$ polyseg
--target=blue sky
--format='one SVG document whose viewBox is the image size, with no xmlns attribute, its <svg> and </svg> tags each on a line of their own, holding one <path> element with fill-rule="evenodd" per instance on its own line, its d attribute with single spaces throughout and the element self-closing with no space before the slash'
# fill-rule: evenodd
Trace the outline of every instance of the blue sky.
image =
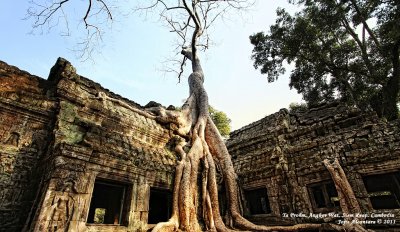
<svg viewBox="0 0 400 232">
<path fill-rule="evenodd" d="M 43 33 L 37 30 L 32 35 L 32 19 L 24 20 L 29 5 L 28 1 L 3 0 L 0 4 L 0 60 L 20 68 L 40 77 L 47 78 L 49 72 L 58 57 L 66 58 L 75 66 L 79 74 L 100 83 L 103 87 L 143 105 L 152 100 L 159 102 L 164 105 L 181 105 L 188 94 L 188 89 L 185 77 L 179 84 L 174 75 L 162 72 L 163 62 L 174 54 L 173 50 L 175 37 L 158 19 L 154 13 L 146 16 L 136 14 L 124 15 L 114 12 L 114 21 L 103 37 L 103 42 L 96 53 L 92 57 L 92 61 L 83 62 L 73 50 L 81 34 L 79 33 L 83 25 L 75 22 L 73 16 L 80 14 L 79 8 L 68 8 L 69 26 L 72 36 L 62 36 L 62 27 L 57 27 Z M 225 112 L 232 120 L 232 129 L 237 129 L 283 108 L 287 108 L 291 102 L 301 102 L 301 96 L 288 87 L 288 72 L 275 83 L 267 83 L 266 77 L 254 69 L 250 58 L 252 48 L 248 36 L 259 31 L 266 31 L 275 20 L 275 11 L 277 7 L 283 7 L 292 11 L 297 9 L 285 1 L 259 0 L 255 7 L 241 16 L 231 15 L 228 20 L 218 22 L 213 29 L 212 38 L 215 45 L 206 52 L 200 54 L 205 74 L 205 85 L 208 92 L 211 105 L 217 109 Z"/>
</svg>

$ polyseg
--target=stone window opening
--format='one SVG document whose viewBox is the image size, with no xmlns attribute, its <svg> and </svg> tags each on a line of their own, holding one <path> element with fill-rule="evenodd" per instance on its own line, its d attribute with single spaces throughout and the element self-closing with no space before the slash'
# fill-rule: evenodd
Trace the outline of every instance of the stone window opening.
<svg viewBox="0 0 400 232">
<path fill-rule="evenodd" d="M 339 208 L 340 205 L 339 202 L 338 194 L 334 184 L 333 181 L 323 181 L 325 182 L 321 182 L 308 186 L 308 188 L 311 198 L 311 200 L 314 210 L 319 211 L 323 210 L 322 211 L 326 209 L 331 210 L 335 208 Z"/>
<path fill-rule="evenodd" d="M 127 225 L 127 209 L 129 197 L 128 196 L 128 185 L 123 183 L 115 182 L 107 180 L 96 180 L 95 182 L 91 200 L 90 205 L 87 223 L 99 224 L 118 225 Z"/>
<path fill-rule="evenodd" d="M 164 189 L 154 188 L 150 188 L 149 209 L 148 220 L 148 224 L 156 224 L 160 222 L 167 221 L 168 221 L 172 214 L 172 192 L 168 190 Z"/>
<path fill-rule="evenodd" d="M 364 176 L 363 181 L 370 200 L 371 204 L 374 209 L 396 209 L 400 208 L 400 171 L 391 173 L 379 174 Z"/>
<path fill-rule="evenodd" d="M 257 189 L 245 190 L 244 193 L 247 204 L 247 207 L 251 215 L 264 214 L 269 214 L 273 211 L 271 211 L 270 203 L 268 198 L 267 189 L 265 188 L 259 188 Z"/>
</svg>

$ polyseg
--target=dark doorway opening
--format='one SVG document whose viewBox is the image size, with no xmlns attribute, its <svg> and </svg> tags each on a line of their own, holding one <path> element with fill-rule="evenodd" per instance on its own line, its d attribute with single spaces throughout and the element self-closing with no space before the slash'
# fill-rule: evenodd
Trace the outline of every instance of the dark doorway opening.
<svg viewBox="0 0 400 232">
<path fill-rule="evenodd" d="M 92 195 L 87 223 L 108 224 L 124 224 L 125 213 L 126 209 L 125 205 L 126 198 L 127 186 L 121 183 L 109 182 L 111 181 L 96 180 L 94 186 L 93 193 Z"/>
<path fill-rule="evenodd" d="M 169 190 L 155 189 L 151 188 L 150 190 L 149 211 L 148 220 L 148 224 L 154 224 L 165 221 L 168 221 L 171 216 L 172 212 L 172 194 Z"/>
<path fill-rule="evenodd" d="M 371 202 L 373 209 L 395 209 L 400 208 L 400 172 L 394 172 L 392 173 L 382 174 L 366 176 L 362 177 Z"/>
<path fill-rule="evenodd" d="M 271 213 L 271 210 L 267 192 L 267 188 L 261 188 L 259 189 L 249 190 L 245 190 L 244 192 L 248 207 L 249 210 L 251 215 L 260 214 L 267 214 Z"/>
</svg>

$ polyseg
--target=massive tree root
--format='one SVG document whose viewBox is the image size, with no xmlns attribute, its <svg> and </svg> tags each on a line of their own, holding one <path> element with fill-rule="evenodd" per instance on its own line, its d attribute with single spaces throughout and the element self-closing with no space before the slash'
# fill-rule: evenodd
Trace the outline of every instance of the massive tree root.
<svg viewBox="0 0 400 232">
<path fill-rule="evenodd" d="M 358 203 L 353 190 L 348 180 L 346 175 L 337 158 L 336 157 L 332 163 L 327 158 L 323 162 L 330 173 L 338 193 L 340 207 L 341 207 L 345 222 L 344 227 L 347 231 L 364 232 L 369 231 L 356 222 L 359 220 L 361 221 L 365 219 L 358 216 L 358 215 L 362 215 L 361 209 Z"/>
<path fill-rule="evenodd" d="M 203 85 L 204 76 L 198 58 L 192 54 L 192 49 L 184 47 L 182 54 L 192 62 L 193 73 L 189 76 L 190 95 L 179 113 L 167 112 L 158 108 L 149 109 L 154 115 L 155 119 L 163 123 L 167 122 L 175 124 L 177 133 L 175 144 L 175 150 L 180 157 L 176 170 L 173 194 L 173 206 L 172 215 L 169 221 L 157 224 L 152 231 L 230 231 L 234 229 L 227 227 L 222 219 L 219 209 L 216 173 L 216 164 L 220 167 L 226 188 L 230 218 L 235 228 L 243 230 L 260 231 L 293 231 L 322 229 L 322 224 L 302 224 L 291 226 L 273 226 L 269 227 L 256 225 L 241 216 L 237 178 L 230 156 L 222 138 L 208 113 L 208 97 Z"/>
</svg>

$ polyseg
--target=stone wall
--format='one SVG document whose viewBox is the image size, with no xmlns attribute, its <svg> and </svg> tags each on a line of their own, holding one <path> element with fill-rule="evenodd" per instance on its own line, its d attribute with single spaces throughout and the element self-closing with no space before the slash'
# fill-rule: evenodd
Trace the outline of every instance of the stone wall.
<svg viewBox="0 0 400 232">
<path fill-rule="evenodd" d="M 149 207 L 150 188 L 171 190 L 176 159 L 175 155 L 170 149 L 169 143 L 172 137 L 168 129 L 141 114 L 144 108 L 105 89 L 98 84 L 77 74 L 73 66 L 67 61 L 60 58 L 50 72 L 48 80 L 44 80 L 1 62 L 0 135 L 1 146 L 0 193 L 0 231 L 21 231 L 21 229 L 35 231 L 85 231 L 89 230 L 122 231 L 132 230 L 140 221 L 147 222 Z M 117 184 L 124 187 L 124 196 L 123 216 L 112 225 L 87 224 L 91 198 L 95 184 L 99 180 Z"/>
<path fill-rule="evenodd" d="M 323 105 L 302 113 L 290 113 L 285 109 L 264 118 L 232 133 L 227 145 L 233 159 L 234 165 L 244 190 L 266 188 L 271 212 L 263 215 L 250 215 L 248 204 L 245 204 L 245 213 L 255 221 L 284 221 L 294 223 L 302 221 L 323 221 L 313 217 L 302 217 L 291 213 L 301 213 L 305 214 L 334 211 L 341 211 L 337 207 L 332 209 L 318 209 L 310 192 L 310 186 L 332 180 L 323 163 L 324 158 L 331 160 L 338 158 L 356 195 L 363 212 L 370 214 L 374 212 L 392 212 L 397 220 L 395 225 L 399 226 L 400 209 L 386 210 L 374 210 L 371 203 L 362 178 L 372 174 L 400 172 L 400 121 L 387 122 L 378 118 L 373 112 L 362 112 L 355 108 L 346 107 L 337 103 Z M 287 213 L 289 217 L 283 217 Z"/>
<path fill-rule="evenodd" d="M 56 102 L 46 96 L 46 92 L 49 87 L 48 83 L 42 79 L 20 70 L 3 62 L 0 62 L 0 231 L 21 231 L 26 219 L 29 214 L 37 193 L 37 187 L 40 182 L 41 175 L 39 163 L 47 149 L 48 143 L 47 137 L 50 137 L 51 127 L 54 117 Z"/>
</svg>

